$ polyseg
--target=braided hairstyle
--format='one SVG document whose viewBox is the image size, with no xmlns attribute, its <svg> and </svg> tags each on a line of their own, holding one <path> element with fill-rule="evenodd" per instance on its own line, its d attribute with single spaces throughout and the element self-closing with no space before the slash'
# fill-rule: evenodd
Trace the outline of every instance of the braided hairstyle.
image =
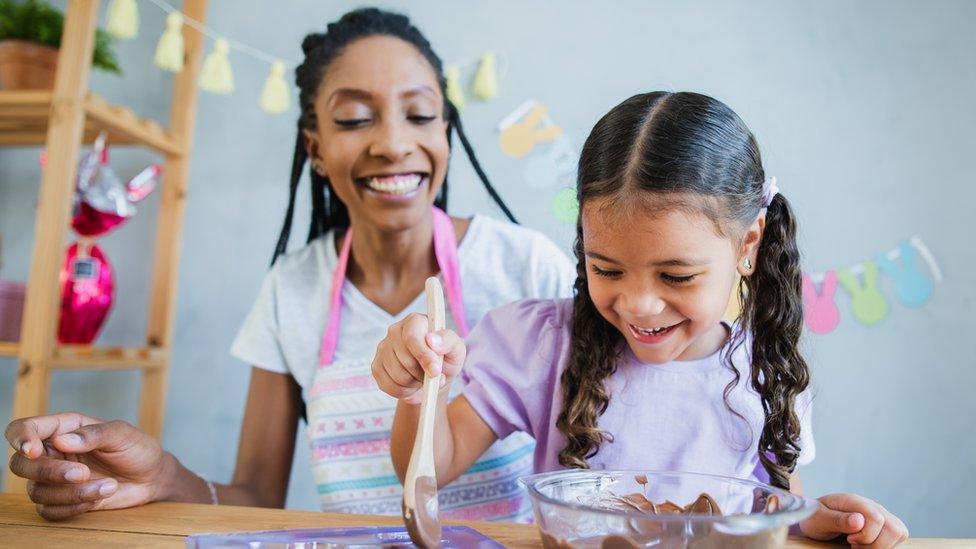
<svg viewBox="0 0 976 549">
<path fill-rule="evenodd" d="M 637 207 L 654 207 L 653 201 L 672 205 L 677 193 L 705 198 L 698 204 L 677 204 L 681 207 L 692 207 L 709 217 L 724 234 L 741 234 L 762 214 L 764 172 L 757 142 L 747 126 L 729 107 L 710 97 L 693 93 L 652 92 L 631 97 L 607 113 L 595 126 L 582 149 L 578 174 L 578 198 L 580 205 L 603 196 L 636 201 Z M 758 454 L 772 484 L 786 489 L 799 454 L 800 427 L 794 400 L 809 385 L 809 367 L 797 348 L 802 329 L 801 275 L 794 214 L 787 200 L 778 194 L 767 207 L 765 229 L 758 249 L 756 270 L 739 285 L 739 298 L 743 304 L 742 329 L 737 330 L 729 348 L 733 350 L 746 343 L 746 334 L 752 335 L 750 381 L 760 397 L 765 421 L 758 442 Z M 598 419 L 610 402 L 604 381 L 614 373 L 623 337 L 598 311 L 588 293 L 581 220 L 578 222 L 575 252 L 578 262 L 573 309 L 571 351 L 568 365 L 560 380 L 565 403 L 556 424 L 569 441 L 558 457 L 562 466 L 584 468 L 610 434 L 598 428 Z M 723 394 L 727 407 L 729 391 L 738 383 L 738 371 L 726 360 L 735 377 Z"/>
<path fill-rule="evenodd" d="M 297 124 L 297 134 L 290 178 L 289 201 L 283 226 L 273 254 L 272 265 L 287 249 L 293 218 L 296 194 L 301 175 L 308 158 L 302 131 L 315 129 L 317 124 L 314 103 L 323 78 L 330 63 L 349 45 L 357 40 L 373 36 L 389 36 L 401 39 L 415 47 L 429 63 L 437 76 L 441 91 L 444 96 L 444 115 L 448 122 L 447 137 L 450 144 L 452 135 L 456 133 L 474 169 L 492 198 L 511 222 L 517 222 L 492 185 L 477 159 L 472 146 L 463 130 L 457 108 L 446 99 L 446 83 L 440 58 L 435 54 L 427 40 L 406 16 L 373 8 L 365 8 L 348 12 L 337 21 L 327 25 L 326 33 L 313 33 L 306 36 L 301 45 L 306 59 L 296 70 L 296 83 L 299 89 L 300 114 Z M 312 212 L 307 243 L 334 228 L 347 228 L 350 222 L 348 210 L 333 192 L 328 178 L 310 170 Z M 434 204 L 445 211 L 447 204 L 447 176 Z"/>
</svg>

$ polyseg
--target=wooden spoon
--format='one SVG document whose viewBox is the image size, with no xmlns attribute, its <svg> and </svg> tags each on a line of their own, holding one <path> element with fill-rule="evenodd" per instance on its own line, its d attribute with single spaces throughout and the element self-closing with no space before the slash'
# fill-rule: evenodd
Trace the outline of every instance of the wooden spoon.
<svg viewBox="0 0 976 549">
<path fill-rule="evenodd" d="M 441 528 L 439 517 L 436 474 L 434 465 L 433 436 L 435 417 L 441 376 L 430 376 L 425 373 L 422 394 L 419 423 L 417 429 L 415 441 L 405 478 L 402 506 L 403 518 L 411 539 L 419 548 L 430 549 L 441 547 Z M 437 277 L 429 277 L 426 282 L 425 288 L 427 300 L 428 325 L 431 332 L 445 329 L 445 311 L 443 290 Z"/>
</svg>

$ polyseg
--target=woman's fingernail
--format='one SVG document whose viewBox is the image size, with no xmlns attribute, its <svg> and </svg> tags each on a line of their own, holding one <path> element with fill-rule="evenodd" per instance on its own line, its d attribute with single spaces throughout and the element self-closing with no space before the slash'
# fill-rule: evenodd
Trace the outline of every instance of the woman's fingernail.
<svg viewBox="0 0 976 549">
<path fill-rule="evenodd" d="M 105 497 L 110 495 L 114 493 L 117 489 L 117 482 L 112 479 L 109 479 L 102 482 L 99 487 L 98 491 L 100 496 Z"/>
<path fill-rule="evenodd" d="M 59 438 L 62 443 L 67 444 L 72 446 L 81 445 L 82 441 L 81 437 L 76 434 L 70 433 L 60 436 Z"/>
<path fill-rule="evenodd" d="M 436 348 L 440 347 L 444 339 L 439 335 L 435 333 L 429 333 L 427 339 L 428 345 L 432 348 Z"/>
<path fill-rule="evenodd" d="M 30 441 L 22 443 L 21 447 L 21 451 L 25 456 L 29 457 L 30 455 Z"/>
<path fill-rule="evenodd" d="M 70 482 L 77 482 L 81 481 L 84 477 L 84 471 L 78 468 L 73 468 L 64 474 L 65 479 Z"/>
</svg>

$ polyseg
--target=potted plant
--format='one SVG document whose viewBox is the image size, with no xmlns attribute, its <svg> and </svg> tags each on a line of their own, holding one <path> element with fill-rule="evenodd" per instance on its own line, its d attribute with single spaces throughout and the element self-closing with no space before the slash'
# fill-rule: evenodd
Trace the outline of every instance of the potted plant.
<svg viewBox="0 0 976 549">
<path fill-rule="evenodd" d="M 64 19 L 63 13 L 43 0 L 0 0 L 0 89 L 53 89 L 59 47 L 61 42 Z M 97 29 L 92 66 L 119 75 L 121 71 L 111 48 L 111 37 L 102 30 Z"/>
</svg>

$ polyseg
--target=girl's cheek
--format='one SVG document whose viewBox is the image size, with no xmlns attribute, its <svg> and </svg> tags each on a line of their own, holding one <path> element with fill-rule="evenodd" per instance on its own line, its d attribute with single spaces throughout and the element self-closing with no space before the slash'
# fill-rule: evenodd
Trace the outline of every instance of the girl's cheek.
<svg viewBox="0 0 976 549">
<path fill-rule="evenodd" d="M 605 317 L 613 314 L 612 310 L 614 303 L 614 297 L 612 291 L 604 284 L 598 281 L 593 281 L 591 277 L 591 281 L 588 284 L 588 288 L 591 299 L 596 307 Z"/>
</svg>

